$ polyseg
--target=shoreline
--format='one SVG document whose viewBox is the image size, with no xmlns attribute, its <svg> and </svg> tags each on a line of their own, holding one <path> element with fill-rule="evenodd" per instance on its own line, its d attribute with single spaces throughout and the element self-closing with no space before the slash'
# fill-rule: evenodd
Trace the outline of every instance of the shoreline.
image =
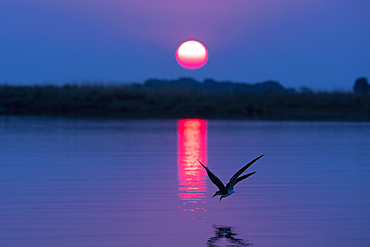
<svg viewBox="0 0 370 247">
<path fill-rule="evenodd" d="M 111 87 L 101 86 L 30 86 L 26 87 L 8 86 L 2 85 L 0 89 L 0 115 L 29 116 L 42 116 L 76 118 L 136 119 L 171 119 L 196 118 L 222 120 L 244 120 L 305 121 L 370 121 L 370 94 L 336 93 L 284 93 L 272 92 L 256 93 L 232 92 L 212 93 L 184 87 L 146 87 L 142 85 L 128 85 Z"/>
</svg>

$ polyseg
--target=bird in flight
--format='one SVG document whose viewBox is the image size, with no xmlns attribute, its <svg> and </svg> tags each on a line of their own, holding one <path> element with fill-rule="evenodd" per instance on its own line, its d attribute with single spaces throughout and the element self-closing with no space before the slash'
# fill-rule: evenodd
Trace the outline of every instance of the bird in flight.
<svg viewBox="0 0 370 247">
<path fill-rule="evenodd" d="M 240 177 L 239 176 L 249 167 L 256 161 L 262 157 L 264 155 L 260 155 L 260 156 L 256 158 L 248 163 L 234 174 L 230 179 L 230 180 L 226 185 L 226 187 L 218 177 L 207 168 L 209 167 L 204 166 L 201 161 L 197 161 L 205 168 L 210 179 L 218 188 L 220 190 L 216 192 L 213 196 L 214 198 L 217 194 L 221 196 L 219 202 L 220 202 L 222 198 L 230 196 L 234 191 L 234 186 L 239 182 L 247 178 L 255 173 L 256 172 L 252 172 Z"/>
</svg>

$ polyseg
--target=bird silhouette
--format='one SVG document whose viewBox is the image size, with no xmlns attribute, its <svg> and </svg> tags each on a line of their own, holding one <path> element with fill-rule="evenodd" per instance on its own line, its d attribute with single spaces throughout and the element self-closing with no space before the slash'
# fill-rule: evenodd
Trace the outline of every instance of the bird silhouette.
<svg viewBox="0 0 370 247">
<path fill-rule="evenodd" d="M 260 155 L 260 156 L 254 159 L 248 163 L 240 169 L 231 177 L 229 182 L 225 186 L 220 179 L 205 166 L 203 165 L 201 161 L 197 161 L 205 168 L 210 179 L 218 188 L 219 190 L 215 192 L 213 196 L 214 198 L 217 194 L 221 196 L 219 202 L 220 202 L 222 198 L 230 196 L 234 191 L 234 186 L 239 182 L 247 178 L 255 173 L 256 172 L 252 172 L 240 177 L 239 176 L 249 167 L 256 161 L 262 157 L 264 155 Z"/>
</svg>

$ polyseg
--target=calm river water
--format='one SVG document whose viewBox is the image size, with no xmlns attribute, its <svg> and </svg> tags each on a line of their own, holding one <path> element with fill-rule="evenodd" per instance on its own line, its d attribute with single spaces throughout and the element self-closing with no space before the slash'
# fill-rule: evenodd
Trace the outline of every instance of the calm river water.
<svg viewBox="0 0 370 247">
<path fill-rule="evenodd" d="M 31 246 L 174 246 L 181 247 L 210 246 L 253 246 L 257 247 L 302 246 L 370 246 L 370 123 L 342 122 L 283 122 L 245 121 L 209 121 L 197 119 L 128 121 L 122 120 L 89 120 L 37 117 L 17 117 L 1 116 L 0 121 L 0 246 L 12 247 Z M 220 201 L 212 196 L 217 189 L 195 159 L 200 160 L 225 182 L 243 165 L 261 154 L 266 154 L 245 172 L 257 171 L 254 175 L 236 185 L 234 194 Z"/>
</svg>

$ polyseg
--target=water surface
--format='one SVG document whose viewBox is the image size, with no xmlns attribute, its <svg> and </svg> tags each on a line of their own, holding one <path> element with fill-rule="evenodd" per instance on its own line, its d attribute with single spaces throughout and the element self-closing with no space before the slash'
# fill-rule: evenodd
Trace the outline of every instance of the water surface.
<svg viewBox="0 0 370 247">
<path fill-rule="evenodd" d="M 342 122 L 266 122 L 260 121 L 150 120 L 140 121 L 108 120 L 88 120 L 38 117 L 4 117 L 0 118 L 0 246 L 225 246 L 233 244 L 241 246 L 370 246 L 370 123 Z M 248 169 L 257 173 L 237 185 L 235 194 L 218 202 L 218 198 L 211 198 L 217 189 L 209 180 L 195 159 L 200 160 L 225 182 L 242 166 L 262 153 L 266 155 Z"/>
</svg>

